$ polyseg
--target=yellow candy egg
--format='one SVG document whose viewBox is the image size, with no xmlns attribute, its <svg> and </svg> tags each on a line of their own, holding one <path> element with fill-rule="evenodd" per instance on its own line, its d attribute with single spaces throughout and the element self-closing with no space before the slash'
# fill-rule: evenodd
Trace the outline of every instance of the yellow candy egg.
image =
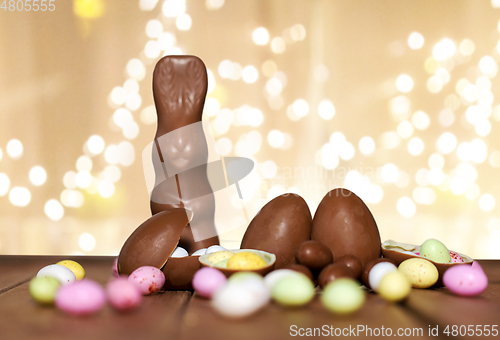
<svg viewBox="0 0 500 340">
<path fill-rule="evenodd" d="M 230 257 L 227 263 L 227 268 L 231 269 L 244 270 L 253 270 L 262 268 L 266 266 L 266 263 L 264 259 L 258 255 L 251 252 L 240 252 Z"/>
<path fill-rule="evenodd" d="M 380 282 L 378 289 L 378 293 L 386 300 L 392 302 L 397 302 L 402 300 L 408 296 L 411 290 L 411 285 L 405 275 L 398 271 L 394 271 L 385 275 Z"/>
<path fill-rule="evenodd" d="M 78 263 L 74 261 L 70 260 L 62 260 L 56 264 L 61 265 L 68 268 L 69 269 L 73 272 L 75 276 L 77 281 L 82 280 L 85 276 L 85 271 L 83 267 Z"/>
<path fill-rule="evenodd" d="M 411 258 L 402 262 L 398 267 L 398 271 L 406 277 L 413 287 L 418 288 L 428 288 L 434 285 L 437 281 L 439 277 L 438 271 L 434 264 L 424 259 L 415 258 Z"/>
</svg>

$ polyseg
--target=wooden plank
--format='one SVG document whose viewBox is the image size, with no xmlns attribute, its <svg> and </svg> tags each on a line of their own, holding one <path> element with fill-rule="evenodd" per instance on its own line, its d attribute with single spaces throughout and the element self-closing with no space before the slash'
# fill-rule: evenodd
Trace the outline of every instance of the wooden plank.
<svg viewBox="0 0 500 340">
<path fill-rule="evenodd" d="M 189 307 L 183 318 L 182 339 L 194 339 L 203 334 L 203 340 L 218 339 L 240 339 L 244 340 L 267 339 L 278 339 L 287 338 L 299 332 L 307 332 L 307 328 L 316 329 L 316 335 L 321 334 L 331 336 L 329 332 L 335 332 L 335 328 L 351 330 L 360 328 L 360 333 L 356 333 L 361 337 L 370 336 L 368 328 L 372 329 L 372 336 L 379 332 L 383 326 L 387 335 L 389 327 L 394 337 L 399 328 L 408 328 L 410 332 L 416 332 L 421 329 L 422 339 L 428 338 L 428 324 L 419 321 L 397 304 L 388 303 L 375 294 L 369 293 L 364 307 L 354 315 L 346 316 L 340 316 L 329 313 L 321 304 L 318 295 L 307 307 L 291 309 L 282 307 L 272 303 L 251 317 L 241 320 L 228 320 L 218 315 L 210 306 L 210 302 L 195 295 L 191 300 Z M 364 332 L 361 327 L 365 327 Z M 350 333 L 351 337 L 355 333 Z"/>
</svg>

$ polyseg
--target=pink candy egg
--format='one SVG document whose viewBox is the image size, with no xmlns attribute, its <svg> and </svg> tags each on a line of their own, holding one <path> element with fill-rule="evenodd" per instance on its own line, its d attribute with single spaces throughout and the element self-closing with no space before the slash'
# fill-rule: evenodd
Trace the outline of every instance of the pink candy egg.
<svg viewBox="0 0 500 340">
<path fill-rule="evenodd" d="M 144 266 L 139 268 L 132 272 L 128 278 L 128 281 L 134 284 L 138 287 L 140 291 L 143 295 L 147 295 L 152 294 L 160 290 L 163 286 L 165 282 L 165 277 L 162 271 L 155 267 L 149 266 Z"/>
<path fill-rule="evenodd" d="M 100 310 L 104 305 L 106 301 L 106 297 L 103 288 L 97 283 L 88 279 L 84 279 L 67 285 L 61 286 L 57 293 L 55 300 L 55 305 L 60 309 L 68 313 L 81 316 L 91 314 Z"/>
<path fill-rule="evenodd" d="M 452 292 L 461 296 L 474 296 L 478 295 L 484 291 L 489 283 L 486 275 L 479 264 L 475 260 L 471 266 L 466 264 L 453 266 L 446 271 L 443 276 L 443 284 Z"/>
<path fill-rule="evenodd" d="M 123 277 L 119 277 L 111 280 L 106 287 L 106 291 L 109 303 L 113 306 L 116 310 L 124 312 L 132 310 L 138 307 L 142 300 L 142 293 L 134 283 L 130 282 L 127 278 Z"/>
<path fill-rule="evenodd" d="M 118 277 L 120 276 L 118 272 L 117 264 L 118 260 L 118 258 L 115 258 L 115 259 L 112 265 L 111 270 L 113 277 L 117 278 Z"/>
<path fill-rule="evenodd" d="M 462 263 L 464 262 L 462 257 L 457 253 L 453 251 L 449 251 L 452 262 L 453 263 Z"/>
<path fill-rule="evenodd" d="M 227 280 L 226 276 L 220 271 L 214 268 L 209 267 L 205 267 L 198 270 L 195 274 L 192 281 L 193 287 L 198 293 L 201 296 L 207 298 L 211 298 L 215 291 L 224 286 Z"/>
</svg>

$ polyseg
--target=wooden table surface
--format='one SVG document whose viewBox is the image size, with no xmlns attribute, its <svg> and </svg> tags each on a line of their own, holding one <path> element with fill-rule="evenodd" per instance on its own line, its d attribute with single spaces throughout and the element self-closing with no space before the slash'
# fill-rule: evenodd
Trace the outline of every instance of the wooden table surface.
<svg viewBox="0 0 500 340">
<path fill-rule="evenodd" d="M 319 328 L 324 332 L 344 331 L 359 330 L 359 333 L 348 333 L 366 339 L 368 330 L 363 331 L 363 327 L 372 329 L 373 338 L 379 332 L 379 339 L 390 331 L 396 337 L 398 331 L 407 333 L 405 337 L 423 339 L 452 338 L 443 332 L 448 325 L 451 333 L 454 325 L 473 325 L 474 336 L 462 336 L 462 338 L 500 338 L 500 335 L 478 336 L 477 326 L 484 331 L 484 325 L 500 327 L 500 260 L 479 260 L 489 279 L 489 287 L 479 297 L 465 298 L 454 296 L 445 289 L 413 289 L 405 304 L 389 304 L 375 294 L 369 292 L 365 306 L 354 315 L 341 317 L 327 312 L 316 297 L 306 308 L 286 309 L 271 303 L 258 313 L 249 318 L 237 321 L 224 319 L 214 312 L 207 301 L 188 291 L 163 291 L 145 298 L 140 308 L 132 313 L 124 314 L 117 313 L 108 306 L 95 315 L 81 318 L 65 314 L 54 307 L 43 307 L 36 304 L 30 296 L 28 289 L 29 280 L 43 267 L 63 259 L 72 259 L 82 264 L 86 270 L 87 277 L 104 285 L 111 277 L 112 257 L 0 256 L 0 339 L 193 339 L 200 340 L 247 339 L 251 340 L 297 338 L 299 334 L 305 334 L 308 328 Z M 429 329 L 439 327 L 437 336 L 429 335 Z"/>
</svg>

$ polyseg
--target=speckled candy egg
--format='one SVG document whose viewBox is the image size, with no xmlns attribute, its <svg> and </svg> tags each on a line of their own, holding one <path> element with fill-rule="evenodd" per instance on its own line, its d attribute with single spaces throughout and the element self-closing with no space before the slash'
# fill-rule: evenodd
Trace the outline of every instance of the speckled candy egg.
<svg viewBox="0 0 500 340">
<path fill-rule="evenodd" d="M 219 289 L 224 286 L 227 280 L 226 276 L 222 272 L 217 269 L 209 267 L 205 267 L 198 270 L 195 274 L 192 281 L 193 287 L 197 292 L 201 296 L 207 298 L 211 298 L 215 291 Z"/>
<path fill-rule="evenodd" d="M 155 267 L 149 266 L 142 266 L 133 271 L 128 278 L 128 280 L 137 286 L 143 295 L 149 295 L 154 293 L 160 290 L 163 286 L 165 282 L 165 277 L 162 271 Z"/>
<path fill-rule="evenodd" d="M 438 281 L 439 275 L 437 268 L 431 262 L 424 259 L 415 258 L 411 258 L 402 262 L 398 267 L 398 271 L 405 275 L 413 287 L 418 288 L 428 288 L 432 286 Z"/>
<path fill-rule="evenodd" d="M 321 295 L 321 301 L 325 308 L 332 312 L 339 314 L 349 314 L 354 312 L 361 308 L 365 300 L 365 293 L 357 281 L 349 278 L 341 278 L 329 283 L 325 288 Z"/>
<path fill-rule="evenodd" d="M 304 305 L 308 303 L 313 299 L 315 291 L 314 286 L 310 279 L 304 275 L 299 273 L 298 275 L 290 276 L 284 278 L 277 282 L 272 289 L 271 294 L 275 301 L 284 306 L 295 307 Z"/>
<path fill-rule="evenodd" d="M 106 301 L 106 298 L 104 290 L 98 283 L 87 279 L 81 280 L 67 285 L 61 286 L 57 293 L 55 301 L 56 306 L 63 311 L 74 315 L 78 315 L 82 316 L 94 313 L 100 310 L 104 305 Z"/>
<path fill-rule="evenodd" d="M 379 287 L 379 294 L 386 300 L 392 302 L 396 302 L 401 301 L 409 295 L 411 291 L 411 284 L 408 280 L 405 275 L 404 275 L 398 271 L 392 271 L 384 276 L 380 282 Z"/>
<path fill-rule="evenodd" d="M 475 260 L 472 265 L 457 265 L 450 268 L 444 273 L 443 280 L 444 285 L 452 292 L 461 296 L 475 296 L 481 294 L 486 288 L 488 284 L 488 279 L 481 267 Z"/>
<path fill-rule="evenodd" d="M 119 311 L 124 312 L 132 310 L 138 307 L 142 300 L 142 293 L 135 284 L 131 282 L 125 277 L 121 277 L 110 280 L 106 287 L 106 292 L 108 300 L 112 307 Z"/>
<path fill-rule="evenodd" d="M 85 276 L 85 271 L 83 267 L 78 262 L 71 260 L 63 260 L 58 262 L 55 264 L 61 265 L 68 268 L 69 269 L 75 274 L 76 280 L 82 280 Z"/>
<path fill-rule="evenodd" d="M 37 277 L 53 277 L 57 279 L 62 285 L 66 285 L 72 283 L 76 281 L 76 277 L 74 273 L 68 268 L 64 266 L 57 264 L 52 264 L 54 265 L 49 265 L 43 268 L 37 273 Z"/>
<path fill-rule="evenodd" d="M 439 241 L 435 239 L 427 239 L 421 246 L 420 251 L 420 255 L 428 259 L 438 263 L 450 263 L 452 262 L 449 250 L 448 250 L 444 244 Z"/>
</svg>

